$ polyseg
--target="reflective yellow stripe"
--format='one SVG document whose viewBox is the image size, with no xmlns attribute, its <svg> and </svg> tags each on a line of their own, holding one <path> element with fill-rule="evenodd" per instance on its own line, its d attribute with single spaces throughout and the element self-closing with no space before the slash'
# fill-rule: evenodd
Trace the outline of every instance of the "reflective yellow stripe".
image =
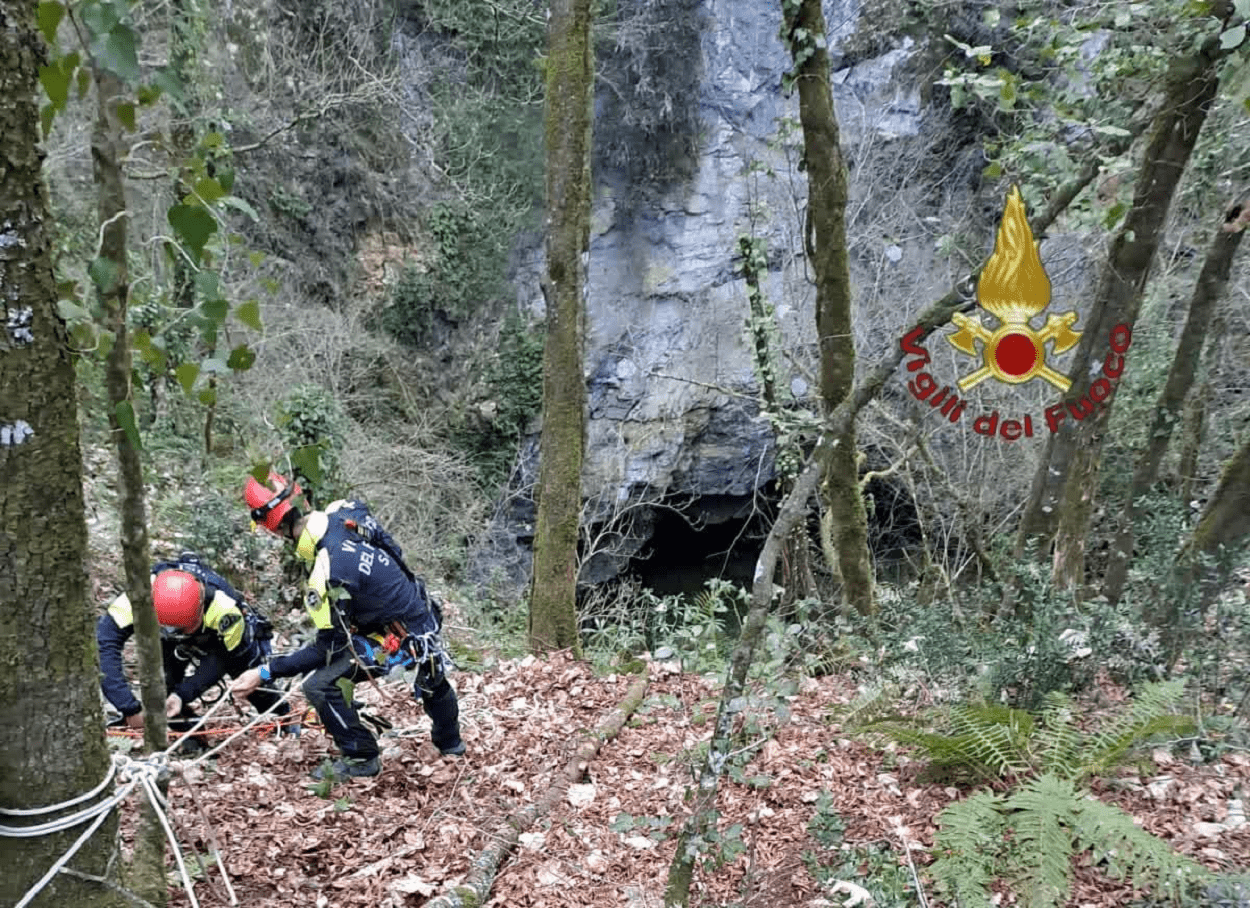
<svg viewBox="0 0 1250 908">
<path fill-rule="evenodd" d="M 133 624 L 133 614 L 132 607 L 127 594 L 122 593 L 111 602 L 107 609 L 109 615 L 120 629 L 125 629 Z"/>
<path fill-rule="evenodd" d="M 217 590 L 205 613 L 204 625 L 221 636 L 228 651 L 234 651 L 244 639 L 245 623 L 241 610 L 234 599 L 222 591 Z"/>
<path fill-rule="evenodd" d="M 332 628 L 332 621 L 328 588 L 330 576 L 330 559 L 328 551 L 320 550 L 316 555 L 314 566 L 307 583 L 306 608 L 316 628 L 320 630 Z"/>
</svg>

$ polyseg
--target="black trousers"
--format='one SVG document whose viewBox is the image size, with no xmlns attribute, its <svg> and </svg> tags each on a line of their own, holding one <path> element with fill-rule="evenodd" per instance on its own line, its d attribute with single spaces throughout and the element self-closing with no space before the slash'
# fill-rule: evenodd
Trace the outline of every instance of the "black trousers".
<svg viewBox="0 0 1250 908">
<path fill-rule="evenodd" d="M 345 757 L 368 759 L 378 756 L 380 752 L 374 735 L 347 700 L 338 682 L 343 679 L 356 683 L 367 679 L 371 675 L 362 669 L 359 661 L 349 649 L 343 649 L 327 664 L 313 673 L 303 684 L 303 692 Z M 454 690 L 445 677 L 423 678 L 420 674 L 414 685 L 414 697 L 420 699 L 424 710 L 432 722 L 431 740 L 440 751 L 453 747 L 460 742 L 458 701 Z"/>
</svg>

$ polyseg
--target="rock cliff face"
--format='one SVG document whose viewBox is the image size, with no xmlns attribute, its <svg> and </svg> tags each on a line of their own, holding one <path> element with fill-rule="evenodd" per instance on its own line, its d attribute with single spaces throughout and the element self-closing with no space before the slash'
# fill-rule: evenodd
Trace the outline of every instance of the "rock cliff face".
<svg viewBox="0 0 1250 908">
<path fill-rule="evenodd" d="M 798 399 L 810 398 L 815 385 L 813 296 L 800 253 L 806 176 L 798 167 L 801 149 L 796 98 L 785 98 L 781 86 L 789 55 L 778 37 L 778 4 L 748 0 L 705 0 L 695 17 L 700 64 L 698 152 L 689 176 L 660 185 L 640 185 L 619 172 L 598 171 L 589 270 L 586 359 L 590 419 L 583 485 L 591 523 L 606 521 L 614 511 L 633 504 L 632 522 L 584 567 L 582 581 L 597 582 L 617 574 L 635 558 L 666 549 L 666 539 L 653 538 L 658 516 L 648 502 L 679 504 L 696 527 L 746 521 L 773 478 L 773 431 L 759 415 L 756 378 L 745 331 L 748 300 L 734 261 L 738 240 L 745 233 L 764 238 L 770 251 L 767 290 L 789 358 L 780 364 L 782 386 Z M 844 146 L 853 159 L 860 149 L 899 147 L 919 140 L 926 128 L 919 81 L 902 75 L 918 48 L 902 37 L 894 49 L 834 73 L 833 83 Z M 526 578 L 534 508 L 522 491 L 501 513 L 471 570 L 476 579 L 518 584 Z M 880 285 L 880 265 L 899 262 L 907 242 L 875 237 L 854 263 L 857 283 Z M 835 57 L 860 25 L 860 0 L 826 0 L 830 47 Z M 535 276 L 541 268 L 540 249 L 528 260 L 517 281 L 522 305 L 541 309 Z M 532 486 L 536 456 L 533 444 L 513 487 L 520 491 Z M 933 255 L 932 240 L 908 253 L 919 268 Z M 748 532 L 740 539 L 739 554 L 753 561 Z M 599 120 L 595 130 L 611 131 L 615 124 Z M 688 555 L 692 563 L 703 559 L 696 545 Z"/>
</svg>

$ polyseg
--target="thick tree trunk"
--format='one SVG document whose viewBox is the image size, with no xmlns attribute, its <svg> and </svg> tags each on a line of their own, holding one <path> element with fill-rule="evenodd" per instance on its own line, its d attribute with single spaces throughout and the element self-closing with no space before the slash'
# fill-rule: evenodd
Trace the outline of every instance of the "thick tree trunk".
<svg viewBox="0 0 1250 908">
<path fill-rule="evenodd" d="M 127 325 L 128 296 L 127 217 L 124 181 L 121 165 L 127 150 L 125 134 L 116 110 L 122 96 L 122 82 L 113 74 L 97 68 L 95 78 L 98 108 L 91 148 L 101 234 L 100 259 L 107 264 L 97 282 L 98 296 L 113 340 L 105 364 L 105 380 L 110 403 L 109 422 L 117 452 L 122 553 L 127 591 L 132 604 L 147 748 L 153 751 L 164 750 L 167 744 L 166 699 L 159 626 L 152 602 L 150 579 L 150 549 L 146 518 L 145 496 L 131 383 L 132 365 Z M 132 888 L 149 901 L 164 905 L 168 889 L 164 876 L 165 835 L 145 799 L 144 818 L 136 843 Z"/>
<path fill-rule="evenodd" d="M 1218 87 L 1218 66 L 1223 54 L 1217 41 L 1209 41 L 1194 57 L 1176 62 L 1168 78 L 1164 108 L 1156 115 L 1138 174 L 1133 204 L 1114 240 L 1069 375 L 1073 383 L 1064 400 L 1077 411 L 1095 382 L 1108 383 L 1097 368 L 1091 375 L 1091 366 L 1104 355 L 1116 325 L 1133 327 L 1171 202 Z M 1082 583 L 1084 571 L 1084 543 L 1096 491 L 1103 437 L 1114 400 L 1112 395 L 1082 419 L 1066 418 L 1048 440 L 1020 526 L 1018 545 L 1021 550 L 1028 539 L 1056 537 L 1053 574 L 1055 585 L 1066 590 Z"/>
<path fill-rule="evenodd" d="M 1145 448 L 1138 458 L 1121 513 L 1118 531 L 1112 547 L 1112 559 L 1104 578 L 1102 592 L 1112 604 L 1118 602 L 1126 580 L 1135 542 L 1135 524 L 1140 516 L 1137 501 L 1154 483 L 1172 435 L 1173 426 L 1181 419 L 1185 401 L 1195 380 L 1204 344 L 1215 308 L 1225 293 L 1236 254 L 1244 234 L 1243 229 L 1226 229 L 1236 218 L 1241 206 L 1233 205 L 1228 210 L 1214 236 L 1193 291 L 1187 316 L 1165 385 L 1157 401 Z"/>
<path fill-rule="evenodd" d="M 847 181 L 830 84 L 830 61 L 825 45 L 826 25 L 819 0 L 802 0 L 795 15 L 783 14 L 785 32 L 794 59 L 808 176 L 807 251 L 816 279 L 816 320 L 821 362 L 821 396 L 826 417 L 851 397 L 855 374 L 855 352 L 852 328 L 852 306 L 845 224 Z M 865 617 L 875 613 L 874 577 L 867 536 L 867 517 L 858 479 L 855 423 L 851 421 L 838 428 L 825 452 L 822 496 L 832 527 L 845 604 Z"/>
<path fill-rule="evenodd" d="M 547 276 L 544 286 L 547 305 L 547 335 L 544 356 L 543 403 L 537 518 L 529 622 L 529 646 L 536 654 L 564 647 L 579 651 L 576 615 L 577 553 L 581 504 L 581 476 L 585 439 L 585 382 L 583 372 L 583 331 L 586 264 L 589 242 L 591 124 L 594 80 L 590 0 L 554 0 L 550 6 L 546 92 L 547 219 L 546 230 Z"/>
<path fill-rule="evenodd" d="M 74 369 L 65 325 L 57 314 L 57 289 L 52 267 L 49 205 L 41 179 L 38 72 L 46 52 L 36 27 L 36 3 L 31 0 L 0 0 L 0 217 L 0 430 L 0 669 L 0 809 L 29 810 L 60 803 L 89 792 L 105 779 L 110 766 L 99 693 L 99 669 L 84 566 L 87 543 Z M 84 824 L 61 833 L 31 838 L 0 837 L 0 904 L 14 905 L 53 865 L 88 827 Z M 98 884 L 64 873 L 55 876 L 33 903 L 37 906 L 116 905 L 121 901 Z M 67 866 L 76 872 L 105 877 L 115 848 L 116 814 L 96 831 Z M 0 814 L 0 824 L 19 827 L 66 816 L 65 810 L 30 818 Z M 81 809 L 99 801 L 100 797 L 76 805 Z"/>
</svg>

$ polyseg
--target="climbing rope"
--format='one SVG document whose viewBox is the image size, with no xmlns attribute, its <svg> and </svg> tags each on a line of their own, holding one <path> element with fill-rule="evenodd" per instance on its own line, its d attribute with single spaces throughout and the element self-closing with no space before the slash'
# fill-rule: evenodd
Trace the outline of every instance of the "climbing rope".
<svg viewBox="0 0 1250 908">
<path fill-rule="evenodd" d="M 270 708 L 256 716 L 217 745 L 192 759 L 176 765 L 170 763 L 170 756 L 183 740 L 198 733 L 212 714 L 228 698 L 222 698 L 203 714 L 190 730 L 183 733 L 163 751 L 136 758 L 123 754 L 113 754 L 104 779 L 90 790 L 65 801 L 37 808 L 0 809 L 1 816 L 38 817 L 73 808 L 102 794 L 116 777 L 121 784 L 112 794 L 100 801 L 59 818 L 24 826 L 0 825 L 0 837 L 31 838 L 61 833 L 87 822 L 93 821 L 66 851 L 12 908 L 26 908 L 65 866 L 99 828 L 112 810 L 128 798 L 137 788 L 145 794 L 171 846 L 182 882 L 193 908 L 200 908 L 180 846 L 168 817 L 169 805 L 158 784 L 175 769 L 184 774 L 186 769 L 210 758 L 253 726 L 270 719 L 279 720 L 273 711 L 287 701 L 294 691 L 293 685 L 291 690 L 273 692 L 283 694 Z M 234 905 L 237 901 L 224 865 L 218 855 L 217 862 Z"/>
</svg>

